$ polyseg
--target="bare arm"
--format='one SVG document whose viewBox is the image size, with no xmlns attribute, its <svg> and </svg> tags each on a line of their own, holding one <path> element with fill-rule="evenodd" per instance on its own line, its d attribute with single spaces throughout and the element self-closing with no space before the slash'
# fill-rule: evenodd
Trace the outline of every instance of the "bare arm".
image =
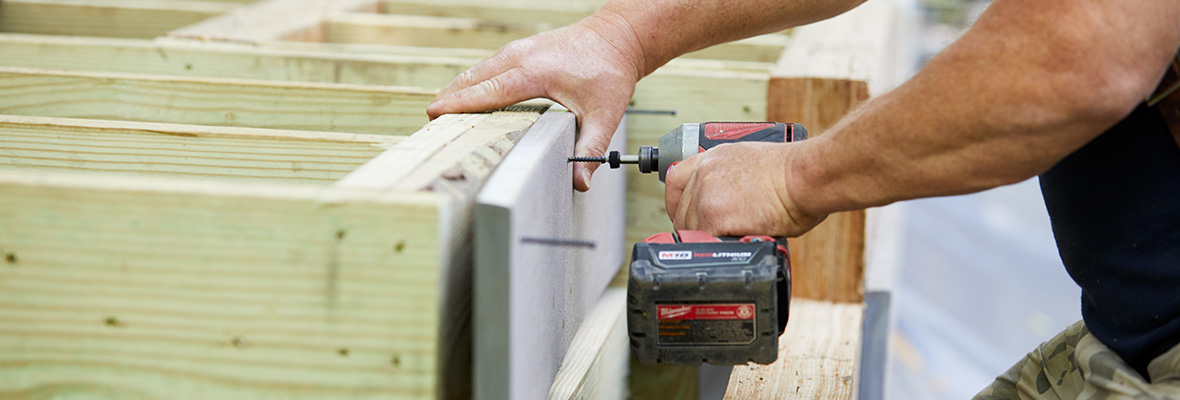
<svg viewBox="0 0 1180 400">
<path fill-rule="evenodd" d="M 577 115 L 580 129 L 574 154 L 581 156 L 599 156 L 604 153 L 632 95 L 637 81 L 677 56 L 712 45 L 821 20 L 852 8 L 862 0 L 613 0 L 589 17 L 573 25 L 510 43 L 490 58 L 474 66 L 441 91 L 427 111 L 431 118 L 447 113 L 479 111 L 506 106 L 529 98 L 546 97 L 561 103 Z M 587 191 L 594 164 L 579 164 L 574 167 L 574 187 Z"/>
<path fill-rule="evenodd" d="M 997 0 L 966 35 L 929 63 L 917 76 L 897 89 L 871 101 L 818 138 L 795 145 L 721 146 L 678 165 L 668 179 L 668 206 L 678 227 L 703 228 L 730 235 L 752 229 L 774 229 L 778 233 L 800 234 L 828 213 L 886 204 L 897 200 L 972 192 L 1019 181 L 1041 173 L 1127 115 L 1154 88 L 1180 44 L 1180 4 L 1172 0 L 1135 1 L 1111 0 Z M 752 157 L 757 152 L 782 164 L 781 172 L 743 178 L 777 188 L 775 192 L 760 195 L 780 200 L 775 211 L 785 222 L 775 227 L 757 226 L 752 216 L 731 214 L 722 207 L 724 196 L 752 197 L 726 185 L 721 178 L 736 173 L 717 160 Z"/>
</svg>

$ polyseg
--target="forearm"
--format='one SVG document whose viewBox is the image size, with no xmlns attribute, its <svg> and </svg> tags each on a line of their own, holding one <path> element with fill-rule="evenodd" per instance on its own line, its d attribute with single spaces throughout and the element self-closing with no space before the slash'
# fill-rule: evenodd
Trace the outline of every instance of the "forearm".
<svg viewBox="0 0 1180 400">
<path fill-rule="evenodd" d="M 634 38 L 635 51 L 641 76 L 645 76 L 679 55 L 714 45 L 817 21 L 837 15 L 854 7 L 865 0 L 635 0 L 612 0 L 584 22 L 593 25 L 601 25 L 605 29 L 631 32 Z"/>
<path fill-rule="evenodd" d="M 787 167 L 788 193 L 802 211 L 814 215 L 880 205 L 911 198 L 967 193 L 1019 181 L 1041 173 L 1118 121 L 1151 91 L 1180 42 L 1174 25 L 1180 14 L 1170 0 L 1119 4 L 1119 0 L 1030 2 L 1018 0 L 998 0 L 965 36 L 929 63 L 915 78 L 895 90 L 872 101 L 819 137 L 800 145 Z"/>
</svg>

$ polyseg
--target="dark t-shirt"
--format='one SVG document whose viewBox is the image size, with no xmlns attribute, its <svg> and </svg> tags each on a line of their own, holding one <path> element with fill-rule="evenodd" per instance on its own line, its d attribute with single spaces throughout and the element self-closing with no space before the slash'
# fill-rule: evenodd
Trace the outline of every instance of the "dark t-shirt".
<svg viewBox="0 0 1180 400">
<path fill-rule="evenodd" d="M 1145 367 L 1152 359 L 1180 343 L 1180 149 L 1157 110 L 1141 105 L 1132 114 L 1040 176 L 1040 182 L 1060 254 L 1068 273 L 1082 289 L 1082 316 L 1090 332 L 1149 380 Z"/>
</svg>

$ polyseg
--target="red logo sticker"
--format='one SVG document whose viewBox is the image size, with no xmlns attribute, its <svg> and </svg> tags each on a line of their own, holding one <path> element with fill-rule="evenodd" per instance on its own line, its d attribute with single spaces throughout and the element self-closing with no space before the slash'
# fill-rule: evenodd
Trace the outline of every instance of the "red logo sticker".
<svg viewBox="0 0 1180 400">
<path fill-rule="evenodd" d="M 753 319 L 754 315 L 754 304 L 691 304 L 669 305 L 659 305 L 657 314 L 659 319 L 715 320 L 738 319 Z"/>
</svg>

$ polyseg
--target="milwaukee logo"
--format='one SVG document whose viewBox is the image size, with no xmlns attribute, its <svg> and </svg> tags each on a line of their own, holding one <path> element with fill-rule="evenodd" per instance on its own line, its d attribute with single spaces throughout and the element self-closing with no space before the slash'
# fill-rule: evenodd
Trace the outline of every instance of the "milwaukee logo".
<svg viewBox="0 0 1180 400">
<path fill-rule="evenodd" d="M 658 319 L 673 319 L 685 316 L 694 310 L 692 306 L 681 306 L 679 307 L 659 307 L 658 312 Z"/>
<path fill-rule="evenodd" d="M 660 251 L 658 254 L 658 259 L 663 260 L 688 260 L 692 259 L 693 255 L 692 251 Z"/>
</svg>

